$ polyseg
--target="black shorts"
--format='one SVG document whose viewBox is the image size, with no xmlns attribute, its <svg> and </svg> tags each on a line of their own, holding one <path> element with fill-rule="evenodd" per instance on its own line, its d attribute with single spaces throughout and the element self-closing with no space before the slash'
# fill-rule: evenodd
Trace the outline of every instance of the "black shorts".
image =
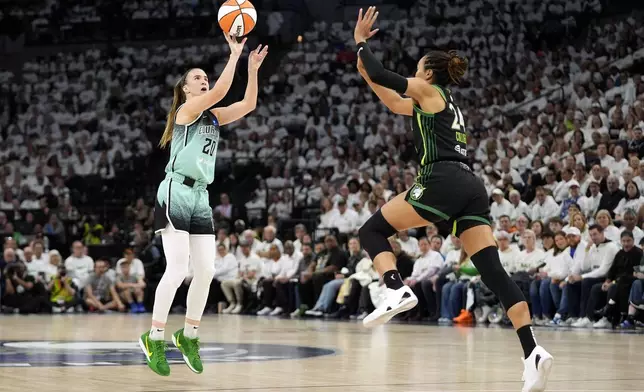
<svg viewBox="0 0 644 392">
<path fill-rule="evenodd" d="M 490 225 L 490 216 L 489 201 L 483 181 L 478 177 L 464 164 L 457 162 L 446 161 L 433 163 L 421 168 L 415 184 L 407 193 L 405 199 L 421 217 L 436 224 L 445 222 L 450 225 L 452 234 L 459 236 L 464 231 L 470 228 L 481 225 Z"/>
</svg>

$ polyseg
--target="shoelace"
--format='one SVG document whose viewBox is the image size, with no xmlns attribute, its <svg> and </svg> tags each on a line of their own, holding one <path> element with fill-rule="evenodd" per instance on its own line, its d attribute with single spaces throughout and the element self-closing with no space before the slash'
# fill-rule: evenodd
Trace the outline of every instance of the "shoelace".
<svg viewBox="0 0 644 392">
<path fill-rule="evenodd" d="M 199 338 L 194 338 L 196 339 L 185 339 L 190 343 L 188 343 L 190 346 L 191 352 L 195 353 L 197 359 L 200 359 L 200 355 L 199 348 L 200 347 L 199 342 Z"/>
<path fill-rule="evenodd" d="M 168 346 L 166 342 L 161 340 L 159 341 L 151 341 L 152 345 L 155 350 L 155 351 L 159 353 L 159 357 L 156 358 L 165 358 L 166 356 L 166 351 L 168 350 Z"/>
</svg>

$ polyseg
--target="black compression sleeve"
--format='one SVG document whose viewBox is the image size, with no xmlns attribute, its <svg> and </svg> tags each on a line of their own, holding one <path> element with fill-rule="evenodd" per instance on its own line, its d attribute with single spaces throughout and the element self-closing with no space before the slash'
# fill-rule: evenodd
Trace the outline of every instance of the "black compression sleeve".
<svg viewBox="0 0 644 392">
<path fill-rule="evenodd" d="M 408 80 L 404 77 L 393 72 L 386 70 L 373 54 L 366 43 L 365 41 L 358 44 L 358 54 L 370 79 L 375 83 L 382 86 L 396 91 L 401 94 L 404 94 L 407 90 L 408 84 Z"/>
</svg>

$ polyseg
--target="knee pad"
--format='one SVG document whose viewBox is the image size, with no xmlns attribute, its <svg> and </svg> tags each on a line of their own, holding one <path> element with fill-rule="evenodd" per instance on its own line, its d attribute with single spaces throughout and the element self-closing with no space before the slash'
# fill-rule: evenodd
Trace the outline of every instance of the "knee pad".
<svg viewBox="0 0 644 392">
<path fill-rule="evenodd" d="M 502 266 L 499 258 L 497 246 L 490 246 L 471 256 L 471 260 L 481 275 L 481 280 L 497 297 L 506 311 L 516 304 L 525 301 L 522 291 L 508 275 Z"/>
<path fill-rule="evenodd" d="M 369 218 L 359 230 L 359 238 L 361 244 L 373 261 L 377 255 L 383 252 L 393 252 L 388 240 L 388 238 L 395 234 L 397 232 L 386 220 L 382 214 L 380 209 Z"/>
</svg>

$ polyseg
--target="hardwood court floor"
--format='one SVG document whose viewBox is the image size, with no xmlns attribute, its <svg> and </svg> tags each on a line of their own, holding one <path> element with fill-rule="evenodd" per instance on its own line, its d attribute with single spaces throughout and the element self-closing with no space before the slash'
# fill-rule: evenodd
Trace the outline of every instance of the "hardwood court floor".
<svg viewBox="0 0 644 392">
<path fill-rule="evenodd" d="M 181 362 L 175 350 L 170 351 L 172 374 L 166 378 L 155 375 L 146 366 L 135 340 L 149 325 L 149 315 L 113 315 L 0 316 L 0 391 L 19 391 L 26 388 L 36 391 L 122 392 L 137 391 L 156 392 L 257 391 L 356 392 L 521 391 L 521 352 L 515 332 L 504 328 L 463 328 L 392 324 L 372 330 L 365 329 L 357 322 L 336 322 L 320 320 L 292 320 L 234 316 L 206 316 L 200 331 L 203 347 L 202 356 L 206 362 L 204 374 L 195 375 Z M 643 390 L 644 336 L 640 334 L 612 333 L 605 331 L 564 331 L 539 328 L 537 338 L 556 357 L 548 391 L 590 391 Z M 181 317 L 171 316 L 167 335 L 184 325 Z"/>
</svg>

